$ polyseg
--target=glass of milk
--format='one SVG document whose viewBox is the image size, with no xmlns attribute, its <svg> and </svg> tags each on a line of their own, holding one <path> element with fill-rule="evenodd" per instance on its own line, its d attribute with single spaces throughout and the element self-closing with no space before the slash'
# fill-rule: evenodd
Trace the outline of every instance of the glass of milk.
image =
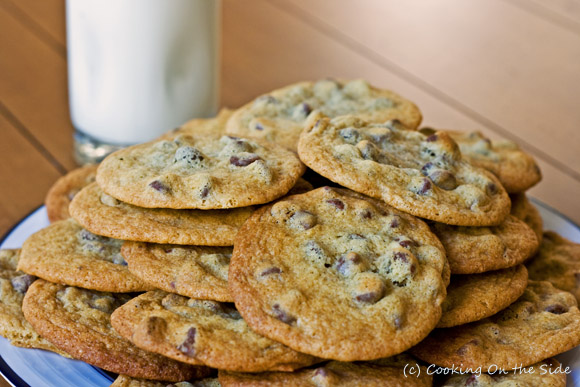
<svg viewBox="0 0 580 387">
<path fill-rule="evenodd" d="M 192 118 L 213 116 L 217 111 L 218 99 L 220 5 L 218 0 L 66 0 L 69 99 L 71 118 L 75 131 L 75 159 L 81 164 L 99 161 L 109 153 L 124 146 L 151 140 Z"/>
</svg>

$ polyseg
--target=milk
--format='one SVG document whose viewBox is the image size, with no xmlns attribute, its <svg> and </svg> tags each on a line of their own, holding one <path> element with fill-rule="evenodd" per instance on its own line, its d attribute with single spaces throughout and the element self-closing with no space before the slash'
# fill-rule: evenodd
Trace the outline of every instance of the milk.
<svg viewBox="0 0 580 387">
<path fill-rule="evenodd" d="M 216 113 L 218 100 L 219 46 L 219 2 L 212 0 L 66 0 L 69 93 L 69 99 L 72 122 L 76 130 L 99 142 L 122 145 L 148 141 L 194 117 L 207 117 Z"/>
</svg>

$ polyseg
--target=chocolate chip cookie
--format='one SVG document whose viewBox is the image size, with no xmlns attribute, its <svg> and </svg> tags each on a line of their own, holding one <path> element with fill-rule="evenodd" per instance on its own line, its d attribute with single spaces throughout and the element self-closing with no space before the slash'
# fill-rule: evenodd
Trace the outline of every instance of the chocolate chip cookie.
<svg viewBox="0 0 580 387">
<path fill-rule="evenodd" d="M 515 193 L 524 192 L 539 182 L 542 177 L 540 169 L 532 156 L 522 151 L 516 143 L 508 140 L 491 140 L 478 131 L 470 132 L 446 131 L 457 143 L 465 160 L 475 166 L 483 168 L 491 172 L 496 175 L 508 193 Z M 428 128 L 421 128 L 422 133 L 433 134 L 435 130 Z"/>
<path fill-rule="evenodd" d="M 447 288 L 447 297 L 442 305 L 443 314 L 437 326 L 439 328 L 456 326 L 479 320 L 492 315 L 502 310 L 518 299 L 523 293 L 527 285 L 528 275 L 524 265 L 519 265 L 511 268 L 479 274 L 467 275 L 457 275 L 453 276 L 450 284 Z"/>
<path fill-rule="evenodd" d="M 230 372 L 220 370 L 218 376 L 221 385 L 225 387 L 230 386 L 248 387 L 271 386 L 345 386 L 368 387 L 374 386 L 405 387 L 425 387 L 432 386 L 432 376 L 427 373 L 425 367 L 420 365 L 411 357 L 407 355 L 400 355 L 395 357 L 368 362 L 347 363 L 334 361 L 312 367 L 302 369 L 291 373 L 275 372 L 268 372 L 256 374 Z M 409 369 L 417 370 L 420 366 L 420 375 L 414 374 L 409 374 Z M 407 365 L 407 373 L 404 372 Z"/>
<path fill-rule="evenodd" d="M 531 260 L 526 263 L 529 273 L 530 279 L 544 281 L 548 281 L 553 284 L 556 288 L 570 292 L 575 296 L 578 302 L 580 302 L 580 244 L 572 242 L 552 231 L 545 231 L 542 243 L 538 252 Z"/>
<path fill-rule="evenodd" d="M 416 216 L 448 224 L 470 226 L 498 225 L 510 211 L 509 197 L 496 177 L 488 171 L 475 167 L 463 160 L 458 146 L 446 132 L 440 132 L 430 135 L 408 130 L 399 123 L 392 121 L 380 124 L 367 122 L 354 116 L 344 116 L 332 119 L 317 115 L 311 115 L 300 137 L 298 148 L 299 157 L 306 165 L 327 178 L 351 189 L 382 200 L 393 207 Z"/>
<path fill-rule="evenodd" d="M 125 374 L 133 377 L 146 379 L 176 381 L 188 380 L 195 377 L 203 377 L 209 374 L 209 368 L 197 367 L 174 361 L 162 356 L 141 350 L 122 337 L 111 327 L 110 316 L 113 311 L 130 299 L 130 295 L 122 294 L 103 293 L 56 284 L 39 279 L 31 285 L 23 301 L 23 311 L 26 318 L 39 333 L 57 347 L 65 351 L 75 358 L 112 372 Z"/>
<path fill-rule="evenodd" d="M 150 380 L 132 378 L 126 375 L 119 375 L 110 387 L 222 387 L 217 378 L 205 378 L 196 380 L 173 383 L 171 385 L 167 385 L 167 383 L 163 383 Z"/>
<path fill-rule="evenodd" d="M 86 229 L 96 234 L 118 239 L 166 244 L 224 246 L 232 246 L 234 238 L 240 228 L 254 210 L 254 206 L 225 210 L 182 210 L 141 208 L 120 201 L 103 192 L 96 183 L 82 190 L 73 200 L 70 207 L 71 215 Z"/>
<path fill-rule="evenodd" d="M 431 223 L 431 228 L 445 247 L 452 274 L 466 274 L 479 273 L 511 267 L 517 265 L 533 255 L 538 246 L 537 238 L 534 232 L 522 221 L 510 215 L 500 225 L 491 227 L 474 227 L 452 226 L 439 223 Z"/>
<path fill-rule="evenodd" d="M 104 192 L 119 200 L 141 207 L 152 208 L 197 209 L 228 209 L 266 203 L 282 196 L 290 190 L 306 169 L 294 153 L 275 144 L 216 134 L 212 136 L 180 135 L 171 140 L 163 140 L 132 146 L 118 151 L 103 159 L 97 171 L 97 182 Z"/>
<path fill-rule="evenodd" d="M 441 315 L 441 304 L 445 296 L 445 285 L 442 275 L 445 263 L 444 249 L 423 221 L 398 211 L 379 201 L 347 190 L 325 187 L 300 195 L 291 196 L 257 210 L 244 225 L 236 238 L 228 276 L 229 288 L 238 309 L 251 328 L 258 333 L 285 344 L 298 351 L 320 357 L 346 361 L 377 359 L 397 354 L 417 343 L 435 327 Z"/>
<path fill-rule="evenodd" d="M 97 168 L 97 165 L 89 165 L 74 170 L 62 177 L 58 179 L 48 192 L 45 201 L 46 208 L 48 217 L 50 222 L 54 222 L 66 219 L 70 217 L 68 209 L 70 203 L 76 194 L 84 187 L 95 181 Z"/>
<path fill-rule="evenodd" d="M 166 291 L 194 298 L 230 302 L 234 301 L 229 293 L 227 283 L 229 264 L 232 251 L 232 247 L 213 247 L 166 245 L 132 242 L 126 242 L 122 248 L 122 254 L 128 262 L 129 270 L 135 275 L 152 286 Z"/>
<path fill-rule="evenodd" d="M 218 113 L 216 117 L 210 118 L 192 119 L 175 129 L 164 134 L 157 139 L 160 140 L 170 140 L 182 134 L 189 135 L 207 135 L 211 136 L 217 134 L 221 134 L 225 133 L 225 128 L 227 120 L 231 117 L 233 111 L 223 107 Z"/>
<path fill-rule="evenodd" d="M 291 371 L 314 363 L 319 360 L 309 355 L 299 353 L 281 344 L 254 333 L 231 304 L 193 299 L 159 291 L 152 291 L 139 296 L 115 311 L 111 317 L 112 324 L 119 333 L 143 349 L 154 352 L 185 363 L 204 364 L 215 368 L 245 372 L 259 372 L 271 370 Z"/>
<path fill-rule="evenodd" d="M 542 242 L 543 230 L 543 220 L 537 208 L 530 202 L 525 193 L 521 193 L 517 194 L 511 194 L 510 197 L 512 205 L 511 211 L 511 215 L 525 222 L 535 233 L 538 239 L 538 246 Z"/>
<path fill-rule="evenodd" d="M 410 351 L 424 361 L 445 367 L 455 367 L 459 370 L 474 369 L 480 367 L 485 372 L 492 367 L 498 367 L 502 369 L 510 369 L 518 365 L 528 366 L 547 358 L 564 352 L 580 344 L 580 314 L 576 300 L 572 294 L 556 289 L 548 282 L 530 280 L 524 294 L 513 304 L 491 317 L 475 322 L 451 328 L 436 329 L 424 340 Z"/>
<path fill-rule="evenodd" d="M 43 349 L 58 353 L 64 356 L 68 356 L 39 335 L 30 324 L 25 320 L 22 310 L 22 302 L 25 294 L 32 283 L 36 278 L 23 272 L 17 270 L 17 266 L 20 253 L 20 249 L 4 249 L 0 251 L 0 336 L 9 340 L 12 345 L 20 347 Z"/>
<path fill-rule="evenodd" d="M 122 241 L 96 235 L 84 229 L 73 219 L 68 219 L 56 222 L 32 235 L 24 242 L 18 267 L 19 270 L 52 282 L 101 291 L 116 292 L 132 292 L 149 290 L 154 289 L 130 272 L 121 253 Z"/>
<path fill-rule="evenodd" d="M 412 128 L 416 128 L 420 123 L 422 116 L 416 105 L 389 90 L 375 88 L 363 80 L 341 81 L 327 79 L 314 82 L 302 82 L 290 85 L 261 96 L 236 111 L 227 124 L 227 132 L 234 135 L 260 138 L 283 145 L 287 148 L 296 151 L 298 139 L 308 116 L 315 110 L 321 112 L 327 116 L 332 117 L 349 114 L 358 116 L 373 122 L 382 122 L 392 119 L 397 119 Z"/>
</svg>

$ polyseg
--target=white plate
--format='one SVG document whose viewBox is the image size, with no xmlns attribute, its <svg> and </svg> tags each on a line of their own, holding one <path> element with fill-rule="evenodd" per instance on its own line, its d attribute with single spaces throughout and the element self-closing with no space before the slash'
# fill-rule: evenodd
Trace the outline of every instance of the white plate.
<svg viewBox="0 0 580 387">
<path fill-rule="evenodd" d="M 18 348 L 10 345 L 6 339 L 0 337 L 0 371 L 11 384 L 18 387 L 22 386 L 87 387 L 105 387 L 110 385 L 113 379 L 101 370 L 81 361 L 71 360 L 49 352 L 40 350 Z M 49 224 L 44 205 L 32 213 L 24 219 L 10 231 L 0 244 L 0 248 L 19 248 L 28 236 Z M 573 241 L 580 243 L 580 228 L 564 216 L 536 200 L 532 200 L 537 206 L 544 220 L 544 229 L 552 230 Z M 563 364 L 570 367 L 574 371 L 568 377 L 568 386 L 580 386 L 580 346 L 557 357 Z"/>
</svg>

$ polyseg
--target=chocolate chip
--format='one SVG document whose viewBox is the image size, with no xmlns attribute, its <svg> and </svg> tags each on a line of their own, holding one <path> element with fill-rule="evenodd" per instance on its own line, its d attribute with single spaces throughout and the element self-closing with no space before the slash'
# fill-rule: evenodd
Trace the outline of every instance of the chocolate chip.
<svg viewBox="0 0 580 387">
<path fill-rule="evenodd" d="M 468 386 L 475 385 L 473 384 L 477 383 L 477 374 L 473 374 L 465 381 L 465 385 Z"/>
<path fill-rule="evenodd" d="M 259 131 L 263 131 L 264 128 L 263 127 L 260 123 L 256 123 L 254 127 L 254 129 Z"/>
<path fill-rule="evenodd" d="M 474 346 L 479 345 L 479 344 L 478 340 L 474 339 L 475 340 L 472 340 L 462 346 L 456 351 L 457 355 L 462 356 L 466 354 L 468 350 L 469 346 Z"/>
<path fill-rule="evenodd" d="M 332 205 L 339 210 L 343 210 L 344 208 L 344 202 L 343 202 L 339 199 L 330 199 L 326 200 L 326 202 Z"/>
<path fill-rule="evenodd" d="M 280 305 L 279 304 L 275 304 L 272 306 L 272 310 L 274 317 L 283 322 L 290 325 L 296 321 L 296 318 L 285 311 L 281 309 Z"/>
<path fill-rule="evenodd" d="M 36 279 L 36 277 L 28 274 L 24 274 L 13 278 L 11 280 L 12 287 L 18 292 L 22 294 L 26 293 L 29 287 Z"/>
<path fill-rule="evenodd" d="M 175 281 L 171 281 L 170 283 L 170 287 L 173 289 L 176 289 L 176 285 Z"/>
<path fill-rule="evenodd" d="M 344 275 L 346 274 L 346 264 L 345 266 L 346 260 L 344 256 L 341 256 L 337 261 L 336 267 L 338 272 Z"/>
<path fill-rule="evenodd" d="M 82 229 L 79 233 L 81 240 L 86 241 L 99 241 L 100 237 L 96 235 L 85 229 Z"/>
<path fill-rule="evenodd" d="M 346 128 L 339 130 L 338 134 L 348 143 L 353 144 L 353 145 L 357 143 L 361 140 L 361 136 L 359 132 L 356 129 L 352 128 Z"/>
<path fill-rule="evenodd" d="M 439 187 L 445 190 L 452 190 L 456 188 L 458 184 L 455 175 L 450 172 L 445 170 L 439 169 L 429 174 L 429 178 Z"/>
<path fill-rule="evenodd" d="M 358 295 L 354 298 L 358 301 L 364 303 L 374 304 L 382 298 L 384 292 L 382 291 L 372 291 L 374 292 L 369 292 Z"/>
<path fill-rule="evenodd" d="M 376 146 L 372 143 L 366 140 L 363 140 L 356 145 L 357 147 L 360 151 L 362 156 L 365 160 L 369 160 L 376 161 L 379 156 L 379 151 Z"/>
<path fill-rule="evenodd" d="M 424 176 L 428 176 L 429 175 L 429 171 L 434 167 L 434 164 L 432 162 L 428 162 L 422 166 L 421 171 Z"/>
<path fill-rule="evenodd" d="M 294 228 L 299 227 L 302 229 L 307 230 L 313 227 L 317 224 L 317 217 L 313 214 L 307 211 L 301 210 L 294 213 L 289 219 L 290 223 Z"/>
<path fill-rule="evenodd" d="M 178 148 L 175 154 L 174 162 L 185 162 L 191 165 L 197 164 L 204 160 L 204 158 L 201 152 L 195 148 L 190 146 L 183 146 Z"/>
<path fill-rule="evenodd" d="M 400 245 L 405 248 L 408 248 L 417 246 L 417 244 L 415 241 L 411 240 L 401 240 L 403 241 L 399 241 L 399 245 Z"/>
<path fill-rule="evenodd" d="M 346 254 L 346 259 L 356 264 L 361 262 L 362 258 L 358 253 L 354 252 L 350 252 Z"/>
<path fill-rule="evenodd" d="M 327 377 L 329 373 L 328 372 L 324 367 L 320 367 L 315 370 L 314 375 L 317 376 Z"/>
<path fill-rule="evenodd" d="M 173 250 L 173 248 L 166 248 L 165 247 L 164 252 L 168 254 L 172 252 Z"/>
<path fill-rule="evenodd" d="M 393 258 L 395 261 L 399 260 L 405 263 L 409 263 L 409 259 L 406 253 L 402 252 L 395 252 L 393 256 Z"/>
<path fill-rule="evenodd" d="M 488 194 L 493 195 L 497 193 L 498 191 L 498 189 L 496 185 L 492 182 L 489 182 L 486 187 Z"/>
<path fill-rule="evenodd" d="M 370 219 L 372 218 L 372 214 L 370 210 L 366 209 L 360 213 L 360 214 L 363 219 Z"/>
<path fill-rule="evenodd" d="M 438 140 L 438 136 L 435 134 L 433 134 L 429 136 L 426 138 L 427 143 L 428 142 L 434 142 Z"/>
<path fill-rule="evenodd" d="M 419 132 L 427 136 L 430 136 L 436 133 L 436 130 L 432 128 L 428 127 L 424 127 L 424 128 L 419 129 Z"/>
<path fill-rule="evenodd" d="M 244 157 L 232 156 L 230 158 L 230 163 L 233 165 L 240 167 L 244 167 L 249 165 L 256 161 L 261 160 L 263 160 L 258 155 L 254 154 L 248 154 L 250 155 Z"/>
<path fill-rule="evenodd" d="M 149 336 L 161 337 L 165 334 L 167 327 L 167 322 L 163 318 L 156 316 L 150 316 L 146 321 L 146 331 Z"/>
<path fill-rule="evenodd" d="M 568 308 L 560 304 L 554 304 L 546 307 L 544 310 L 550 313 L 558 315 L 568 312 Z"/>
<path fill-rule="evenodd" d="M 398 217 L 394 217 L 391 221 L 390 223 L 390 227 L 392 228 L 396 228 L 399 227 L 399 219 Z"/>
<path fill-rule="evenodd" d="M 427 193 L 432 187 L 431 181 L 428 178 L 424 178 L 421 186 L 417 193 L 421 195 L 423 195 Z"/>
<path fill-rule="evenodd" d="M 403 325 L 403 317 L 401 316 L 396 316 L 393 321 L 395 328 L 400 329 Z"/>
<path fill-rule="evenodd" d="M 260 273 L 260 276 L 264 276 L 272 274 L 278 274 L 282 272 L 280 268 L 276 267 L 272 267 L 265 270 Z"/>
<path fill-rule="evenodd" d="M 176 348 L 180 351 L 186 355 L 191 357 L 195 355 L 195 347 L 196 329 L 195 327 L 191 327 L 187 332 L 187 334 L 185 340 Z"/>
<path fill-rule="evenodd" d="M 311 240 L 306 243 L 306 253 L 309 255 L 313 255 L 318 258 L 324 258 L 327 256 L 322 248 L 316 241 Z"/>
<path fill-rule="evenodd" d="M 205 186 L 202 190 L 200 194 L 201 199 L 202 198 L 206 198 L 208 195 L 210 191 L 210 190 L 209 186 Z"/>
<path fill-rule="evenodd" d="M 164 185 L 163 183 L 158 180 L 152 181 L 154 182 L 149 183 L 149 187 L 150 187 L 161 193 L 165 194 L 169 193 L 170 190 L 168 186 Z"/>
<path fill-rule="evenodd" d="M 307 116 L 312 112 L 312 109 L 310 105 L 306 103 L 302 103 L 301 105 L 301 109 L 304 115 Z"/>
</svg>

